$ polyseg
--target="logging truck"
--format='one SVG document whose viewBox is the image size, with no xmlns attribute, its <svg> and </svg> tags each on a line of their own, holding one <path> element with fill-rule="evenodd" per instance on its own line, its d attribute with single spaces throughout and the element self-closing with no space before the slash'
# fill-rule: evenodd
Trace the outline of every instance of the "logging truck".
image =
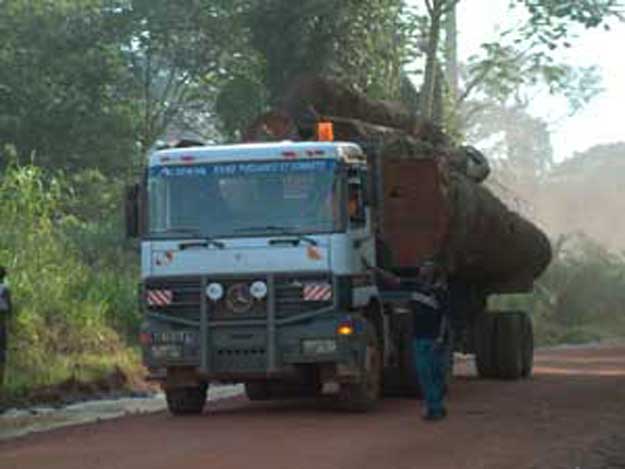
<svg viewBox="0 0 625 469">
<path fill-rule="evenodd" d="M 128 191 L 126 199 L 127 235 L 140 238 L 141 254 L 140 302 L 144 317 L 140 338 L 150 378 L 161 382 L 172 414 L 201 413 L 210 383 L 243 383 L 251 401 L 315 395 L 335 400 L 350 410 L 370 410 L 383 394 L 419 394 L 411 351 L 412 309 L 417 292 L 407 288 L 385 288 L 374 274 L 379 268 L 411 283 L 423 261 L 435 259 L 446 269 L 454 312 L 448 350 L 475 354 L 479 376 L 492 379 L 523 379 L 531 374 L 533 350 L 532 324 L 527 312 L 487 312 L 487 299 L 490 294 L 527 292 L 551 259 L 548 239 L 536 226 L 508 209 L 491 192 L 434 151 L 426 152 L 408 144 L 399 148 L 395 139 L 363 140 L 362 121 L 356 125 L 339 116 L 325 116 L 305 133 L 308 141 L 276 141 L 163 149 L 150 154 L 143 180 Z M 250 134 L 258 141 L 258 121 Z M 263 118 L 265 132 L 273 119 Z"/>
</svg>

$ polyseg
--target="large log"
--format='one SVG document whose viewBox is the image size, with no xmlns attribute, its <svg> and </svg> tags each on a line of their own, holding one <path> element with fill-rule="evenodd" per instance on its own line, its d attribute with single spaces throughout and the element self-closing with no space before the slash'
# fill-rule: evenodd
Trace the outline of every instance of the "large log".
<svg viewBox="0 0 625 469">
<path fill-rule="evenodd" d="M 440 259 L 451 273 L 491 292 L 527 291 L 536 277 L 545 269 L 551 258 L 550 242 L 542 231 L 530 222 L 510 210 L 485 187 L 479 184 L 490 172 L 484 157 L 473 148 L 453 146 L 441 129 L 416 118 L 400 105 L 371 100 L 331 80 L 312 77 L 297 81 L 286 94 L 279 108 L 260 117 L 246 130 L 246 141 L 296 139 L 302 137 L 316 121 L 333 121 L 336 140 L 359 142 L 369 155 L 374 169 L 377 200 L 375 214 L 376 230 L 390 249 L 395 267 L 413 267 L 428 259 Z"/>
<path fill-rule="evenodd" d="M 414 266 L 427 259 L 437 258 L 446 263 L 449 271 L 494 292 L 523 291 L 530 289 L 534 279 L 545 269 L 551 258 L 550 240 L 536 226 L 510 210 L 486 187 L 475 182 L 475 175 L 467 165 L 466 156 L 467 149 L 440 144 L 441 138 L 419 139 L 400 130 L 352 119 L 321 115 L 323 120 L 333 122 L 337 139 L 358 142 L 367 150 L 367 145 L 378 174 L 382 174 L 382 184 L 377 195 L 379 209 L 377 213 L 378 229 L 393 254 L 398 267 Z M 478 181 L 488 175 L 488 165 L 478 170 Z"/>
<path fill-rule="evenodd" d="M 509 209 L 486 187 L 475 183 L 460 173 L 451 171 L 448 175 L 446 203 L 449 211 L 448 237 L 442 248 L 452 269 L 460 276 L 482 285 L 492 292 L 519 292 L 531 289 L 534 279 L 542 273 L 551 260 L 551 244 L 546 235 L 535 225 Z"/>
<path fill-rule="evenodd" d="M 392 252 L 392 266 L 399 268 L 415 267 L 426 260 L 436 260 L 444 264 L 450 273 L 490 292 L 521 292 L 530 290 L 533 280 L 545 269 L 551 258 L 551 248 L 548 238 L 534 225 L 509 209 L 484 186 L 476 183 L 438 159 L 381 152 L 374 161 L 375 172 L 381 175 L 377 190 L 376 222 L 379 235 Z"/>
<path fill-rule="evenodd" d="M 310 113 L 357 119 L 371 123 L 403 130 L 408 133 L 413 133 L 418 121 L 416 115 L 412 113 L 401 103 L 381 100 L 373 100 L 347 87 L 337 80 L 315 76 L 302 76 L 294 80 L 282 99 L 279 106 L 284 111 L 294 117 L 296 121 Z"/>
</svg>

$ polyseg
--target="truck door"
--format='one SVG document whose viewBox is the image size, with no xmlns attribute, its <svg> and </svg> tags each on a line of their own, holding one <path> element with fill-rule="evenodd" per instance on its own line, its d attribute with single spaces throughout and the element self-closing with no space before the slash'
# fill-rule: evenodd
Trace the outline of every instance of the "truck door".
<svg viewBox="0 0 625 469">
<path fill-rule="evenodd" d="M 352 250 L 352 264 L 351 269 L 352 275 L 365 274 L 367 270 L 367 265 L 375 265 L 375 245 L 371 230 L 371 216 L 369 204 L 368 184 L 367 171 L 363 168 L 355 168 L 349 170 L 348 179 L 347 202 L 348 224 L 348 235 Z M 371 297 L 371 290 L 367 287 L 360 291 L 354 290 L 354 306 L 367 305 Z"/>
</svg>

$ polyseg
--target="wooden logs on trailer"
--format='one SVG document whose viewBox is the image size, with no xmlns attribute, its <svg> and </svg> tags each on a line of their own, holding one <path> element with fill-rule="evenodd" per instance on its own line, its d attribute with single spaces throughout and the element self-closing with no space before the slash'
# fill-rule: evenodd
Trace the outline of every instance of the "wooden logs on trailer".
<svg viewBox="0 0 625 469">
<path fill-rule="evenodd" d="M 311 138 L 315 122 L 328 121 L 333 123 L 336 140 L 357 142 L 368 153 L 374 178 L 372 185 L 375 189 L 375 220 L 378 232 L 392 252 L 395 267 L 413 267 L 427 259 L 440 259 L 451 273 L 481 286 L 488 292 L 518 292 L 530 289 L 534 279 L 545 269 L 551 258 L 551 248 L 548 238 L 538 227 L 509 209 L 486 187 L 480 184 L 491 172 L 485 157 L 475 148 L 454 146 L 441 129 L 418 118 L 400 104 L 373 100 L 342 85 L 334 80 L 316 77 L 305 77 L 295 81 L 282 100 L 280 107 L 259 117 L 244 133 L 244 140 L 249 141 Z"/>
</svg>

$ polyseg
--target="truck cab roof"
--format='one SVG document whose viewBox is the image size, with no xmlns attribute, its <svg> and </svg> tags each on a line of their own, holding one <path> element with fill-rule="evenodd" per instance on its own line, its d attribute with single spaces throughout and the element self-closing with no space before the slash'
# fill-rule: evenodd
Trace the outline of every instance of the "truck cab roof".
<svg viewBox="0 0 625 469">
<path fill-rule="evenodd" d="M 285 141 L 283 142 L 235 144 L 227 145 L 211 145 L 161 150 L 152 153 L 149 157 L 148 166 L 154 166 L 205 163 L 260 161 L 282 159 L 313 158 L 322 159 L 326 158 L 343 160 L 350 163 L 365 162 L 365 157 L 361 149 L 357 144 L 348 142 L 297 142 Z"/>
</svg>

